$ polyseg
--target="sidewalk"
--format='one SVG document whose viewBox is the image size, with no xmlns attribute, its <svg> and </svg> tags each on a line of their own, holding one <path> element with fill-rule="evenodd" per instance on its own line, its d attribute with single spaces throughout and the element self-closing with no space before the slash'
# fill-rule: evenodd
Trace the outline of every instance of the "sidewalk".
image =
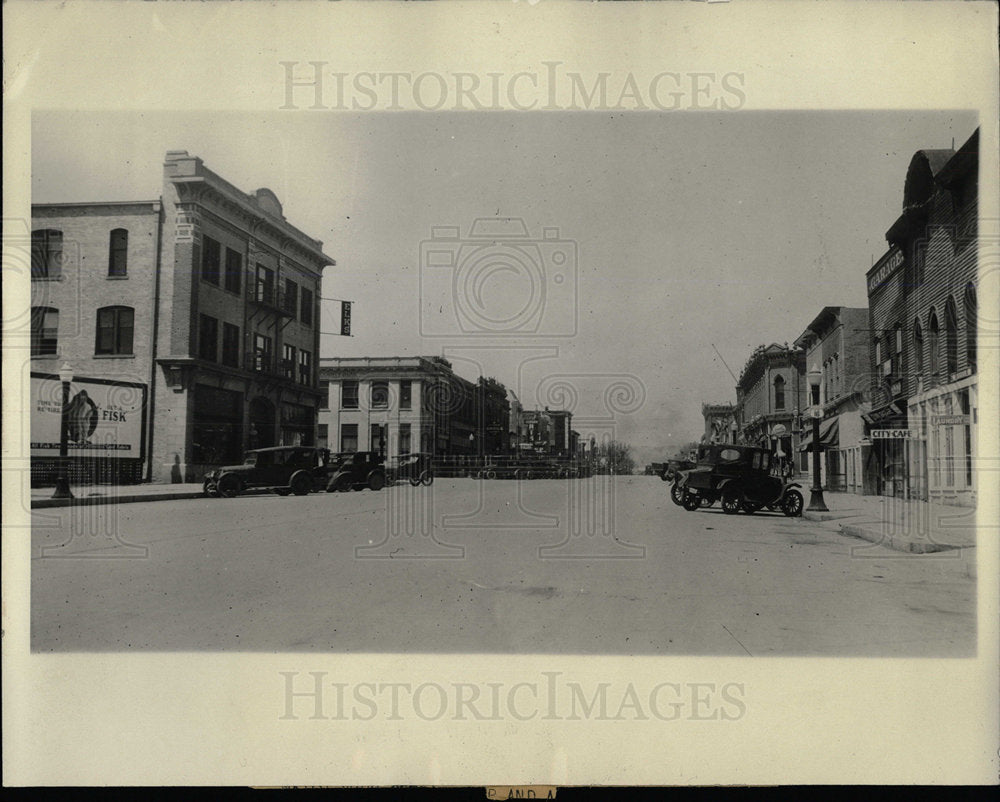
<svg viewBox="0 0 1000 802">
<path fill-rule="evenodd" d="M 134 485 L 84 485 L 71 487 L 73 499 L 52 499 L 53 487 L 30 488 L 31 508 L 36 509 L 69 506 L 82 506 L 98 504 L 114 504 L 138 502 L 175 500 L 202 497 L 202 483 L 170 484 L 149 483 Z"/>
<path fill-rule="evenodd" d="M 828 522 L 845 535 L 859 538 L 899 551 L 914 553 L 926 553 L 974 547 L 976 543 L 977 528 L 976 509 L 926 502 L 876 496 L 864 496 L 846 493 L 824 492 L 824 500 L 830 512 L 803 512 L 803 517 L 811 521 Z M 808 507 L 809 492 L 806 488 L 803 493 Z"/>
</svg>

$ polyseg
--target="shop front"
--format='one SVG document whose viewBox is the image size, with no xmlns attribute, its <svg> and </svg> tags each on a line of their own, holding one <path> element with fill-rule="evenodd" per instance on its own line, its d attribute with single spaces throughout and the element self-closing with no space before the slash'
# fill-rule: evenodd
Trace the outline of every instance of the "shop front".
<svg viewBox="0 0 1000 802">
<path fill-rule="evenodd" d="M 911 492 L 914 497 L 960 506 L 976 506 L 975 450 L 978 409 L 975 377 L 966 380 L 935 388 L 910 399 L 909 418 L 917 436 L 910 446 L 910 468 L 913 479 Z"/>
<path fill-rule="evenodd" d="M 242 461 L 243 409 L 243 395 L 238 392 L 196 383 L 193 396 L 192 449 L 192 463 L 203 465 L 213 465 L 230 464 Z"/>
<path fill-rule="evenodd" d="M 871 444 L 865 467 L 874 477 L 873 491 L 875 495 L 899 498 L 909 498 L 911 482 L 910 476 L 911 450 L 917 446 L 918 434 L 909 428 L 907 412 L 900 405 L 894 402 L 862 415 L 866 424 L 866 435 Z"/>
</svg>

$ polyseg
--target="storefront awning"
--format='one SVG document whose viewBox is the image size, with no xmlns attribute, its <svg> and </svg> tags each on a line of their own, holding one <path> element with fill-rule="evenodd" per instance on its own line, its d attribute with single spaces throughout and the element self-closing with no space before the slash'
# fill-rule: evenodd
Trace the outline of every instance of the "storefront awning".
<svg viewBox="0 0 1000 802">
<path fill-rule="evenodd" d="M 820 423 L 820 443 L 822 448 L 838 447 L 839 443 L 839 418 L 834 418 Z M 798 447 L 800 452 L 810 450 L 812 443 L 813 435 L 812 428 L 807 428 Z"/>
</svg>

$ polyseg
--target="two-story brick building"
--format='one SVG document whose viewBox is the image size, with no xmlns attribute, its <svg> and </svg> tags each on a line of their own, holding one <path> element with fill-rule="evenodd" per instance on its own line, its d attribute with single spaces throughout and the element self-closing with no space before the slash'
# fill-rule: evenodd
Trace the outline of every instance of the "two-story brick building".
<svg viewBox="0 0 1000 802">
<path fill-rule="evenodd" d="M 321 244 L 287 222 L 277 197 L 266 188 L 247 195 L 204 166 L 202 160 L 182 150 L 166 153 L 161 199 L 140 203 L 54 204 L 32 206 L 32 372 L 54 374 L 65 361 L 77 375 L 107 382 L 126 382 L 146 396 L 143 466 L 120 476 L 123 481 L 198 481 L 208 467 L 239 460 L 246 449 L 278 444 L 313 443 L 321 396 L 316 379 L 319 346 L 318 307 L 322 269 L 335 261 L 323 253 Z"/>
<path fill-rule="evenodd" d="M 769 447 L 779 458 L 791 460 L 798 451 L 800 436 L 800 416 L 807 403 L 807 382 L 805 374 L 805 354 L 801 349 L 773 343 L 769 346 L 759 345 L 750 356 L 740 375 L 737 385 L 737 423 L 740 441 L 745 444 Z"/>
<path fill-rule="evenodd" d="M 823 308 L 793 344 L 805 351 L 805 362 L 809 370 L 819 369 L 821 375 L 819 393 L 824 415 L 820 425 L 820 440 L 825 455 L 821 463 L 821 481 L 824 488 L 855 493 L 871 492 L 872 477 L 869 472 L 867 484 L 865 466 L 869 463 L 868 446 L 864 444 L 864 422 L 861 415 L 869 411 L 868 396 L 870 384 L 868 320 L 868 309 L 837 306 L 828 306 Z M 807 459 L 812 445 L 812 431 L 806 428 L 799 446 L 801 461 Z"/>
<path fill-rule="evenodd" d="M 31 259 L 31 374 L 54 377 L 62 365 L 68 363 L 77 377 L 97 378 L 116 383 L 108 387 L 132 388 L 147 396 L 153 380 L 153 337 L 156 311 L 151 299 L 156 295 L 163 209 L 159 201 L 118 203 L 37 204 L 32 207 Z M 87 449 L 74 449 L 71 470 L 74 481 L 104 481 L 139 482 L 148 474 L 151 455 L 128 452 L 84 455 Z M 55 457 L 32 450 L 32 481 L 42 483 L 53 481 L 57 465 Z M 143 437 L 148 444 L 153 420 L 145 413 Z M 33 419 L 37 433 L 39 420 Z"/>
</svg>

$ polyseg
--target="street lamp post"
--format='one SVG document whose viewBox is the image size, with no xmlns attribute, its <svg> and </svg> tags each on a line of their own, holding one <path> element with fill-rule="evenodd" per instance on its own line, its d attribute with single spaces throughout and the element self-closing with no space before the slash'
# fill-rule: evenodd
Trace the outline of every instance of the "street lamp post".
<svg viewBox="0 0 1000 802">
<path fill-rule="evenodd" d="M 812 395 L 813 406 L 811 410 L 813 437 L 813 482 L 808 511 L 828 511 L 824 498 L 821 483 L 820 452 L 820 419 L 822 415 L 822 408 L 819 401 L 819 392 L 822 373 L 818 366 L 814 365 L 807 375 Z"/>
<path fill-rule="evenodd" d="M 68 467 L 68 415 L 70 384 L 74 378 L 72 368 L 68 363 L 64 362 L 58 373 L 61 384 L 62 395 L 61 400 L 60 445 L 59 467 L 55 489 L 52 498 L 61 499 L 74 498 L 69 486 Z"/>
</svg>

